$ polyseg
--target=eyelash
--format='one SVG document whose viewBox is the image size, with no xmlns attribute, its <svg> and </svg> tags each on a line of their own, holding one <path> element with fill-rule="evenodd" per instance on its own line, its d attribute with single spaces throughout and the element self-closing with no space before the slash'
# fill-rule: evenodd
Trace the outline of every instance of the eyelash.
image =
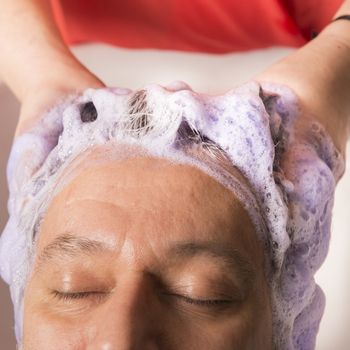
<svg viewBox="0 0 350 350">
<path fill-rule="evenodd" d="M 53 293 L 54 297 L 65 301 L 75 300 L 82 299 L 86 298 L 90 296 L 95 296 L 99 298 L 101 298 L 107 293 L 94 291 L 90 292 L 71 292 L 65 293 L 54 290 Z"/>
<path fill-rule="evenodd" d="M 225 304 L 230 304 L 231 302 L 231 300 L 214 299 L 194 299 L 187 296 L 176 294 L 167 294 L 178 298 L 179 298 L 185 301 L 186 303 L 195 305 L 203 307 L 215 307 L 222 306 Z"/>
<path fill-rule="evenodd" d="M 207 300 L 199 299 L 194 299 L 187 296 L 176 294 L 168 294 L 166 295 L 176 297 L 185 301 L 186 303 L 203 307 L 216 307 L 231 303 L 231 300 L 211 299 L 205 299 Z M 78 292 L 64 293 L 57 291 L 52 291 L 55 298 L 66 301 L 78 300 L 86 298 L 90 296 L 96 296 L 101 298 L 107 293 L 101 292 Z"/>
</svg>

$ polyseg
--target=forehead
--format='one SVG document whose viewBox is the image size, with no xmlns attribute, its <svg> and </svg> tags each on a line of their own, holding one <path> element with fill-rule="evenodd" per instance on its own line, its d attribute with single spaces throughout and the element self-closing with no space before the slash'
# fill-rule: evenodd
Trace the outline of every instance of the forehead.
<svg viewBox="0 0 350 350">
<path fill-rule="evenodd" d="M 128 239 L 141 246 L 147 242 L 154 242 L 159 246 L 166 245 L 169 240 L 187 240 L 191 239 L 206 240 L 216 238 L 241 246 L 246 250 L 257 244 L 254 229 L 245 210 L 232 192 L 227 189 L 213 178 L 197 168 L 186 164 L 176 164 L 165 159 L 149 157 L 138 157 L 122 160 L 113 160 L 84 168 L 53 200 L 47 212 L 39 237 L 39 247 L 47 244 L 60 234 L 65 233 L 87 236 L 100 239 L 117 246 L 122 239 Z"/>
<path fill-rule="evenodd" d="M 120 161 L 114 161 L 98 164 L 81 172 L 57 198 L 69 203 L 84 198 L 89 199 L 98 198 L 104 202 L 125 204 L 130 208 L 136 207 L 141 208 L 143 203 L 147 203 L 149 207 L 158 206 L 160 202 L 167 208 L 177 206 L 187 200 L 191 200 L 191 207 L 195 206 L 199 215 L 203 211 L 209 210 L 218 206 L 222 210 L 235 207 L 240 211 L 241 205 L 232 193 L 210 176 L 193 166 L 186 164 L 175 164 L 166 159 L 147 157 L 139 157 Z M 187 205 L 181 207 L 185 209 Z"/>
</svg>

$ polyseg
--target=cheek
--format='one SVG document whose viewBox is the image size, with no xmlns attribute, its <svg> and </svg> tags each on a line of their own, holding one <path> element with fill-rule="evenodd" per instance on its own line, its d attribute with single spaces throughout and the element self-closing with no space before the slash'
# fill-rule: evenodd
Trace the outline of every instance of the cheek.
<svg viewBox="0 0 350 350">
<path fill-rule="evenodd" d="M 267 321 L 266 303 L 262 299 L 255 302 L 250 301 L 234 314 L 224 318 L 218 317 L 210 317 L 191 311 L 185 313 L 170 309 L 159 310 L 153 321 L 157 324 L 156 328 L 160 329 L 163 334 L 160 349 L 185 349 L 228 350 L 258 350 L 269 349 L 266 345 Z M 110 307 L 99 307 L 89 314 L 72 319 L 40 311 L 36 305 L 31 306 L 31 298 L 29 297 L 25 299 L 24 320 L 24 350 L 85 350 L 100 340 L 114 339 L 121 330 L 117 330 L 117 321 L 110 316 L 114 313 Z"/>
<path fill-rule="evenodd" d="M 172 344 L 176 344 L 175 349 L 194 349 L 217 350 L 264 350 L 268 348 L 256 346 L 256 344 L 262 344 L 256 329 L 255 318 L 253 314 L 253 310 L 246 306 L 235 315 L 232 315 L 223 319 L 219 315 L 210 317 L 198 315 L 182 317 L 178 315 L 174 315 L 164 322 L 167 326 L 166 332 L 169 334 Z"/>
<path fill-rule="evenodd" d="M 224 323 L 220 325 L 213 324 L 210 328 L 209 326 L 206 333 L 208 338 L 208 341 L 211 346 L 211 350 L 217 349 L 224 350 L 250 350 L 254 349 L 251 345 L 253 340 L 255 336 L 252 325 L 250 320 L 245 319 L 245 315 L 241 314 L 235 318 Z"/>
<path fill-rule="evenodd" d="M 164 347 L 164 349 L 195 349 L 218 350 L 245 350 L 260 349 L 252 345 L 256 343 L 256 335 L 251 323 L 245 319 L 244 315 L 240 315 L 233 320 L 205 322 L 194 318 L 185 321 L 175 316 L 172 320 L 163 320 L 166 327 L 163 331 L 166 335 L 168 347 Z M 45 350 L 49 349 L 62 350 L 84 350 L 94 342 L 94 335 L 99 334 L 103 337 L 104 329 L 105 329 L 103 320 L 97 320 L 92 314 L 90 320 L 84 320 L 81 319 L 77 322 L 71 322 L 67 323 L 67 320 L 44 316 L 35 312 L 25 313 L 24 334 L 24 350 Z M 108 313 L 104 316 L 108 317 Z"/>
<path fill-rule="evenodd" d="M 261 285 L 259 289 L 261 295 L 255 298 L 243 306 L 239 313 L 220 323 L 214 320 L 212 324 L 207 324 L 205 328 L 192 328 L 192 337 L 197 333 L 198 338 L 206 341 L 203 344 L 203 348 L 213 350 L 272 350 L 272 318 L 268 291 L 265 285 Z"/>
<path fill-rule="evenodd" d="M 46 350 L 50 349 L 61 350 L 86 350 L 87 340 L 85 329 L 82 333 L 80 327 L 73 326 L 62 319 L 57 319 L 52 317 L 48 317 L 37 312 L 32 312 L 25 310 L 24 319 L 24 332 L 23 343 L 24 347 L 23 350 Z"/>
</svg>

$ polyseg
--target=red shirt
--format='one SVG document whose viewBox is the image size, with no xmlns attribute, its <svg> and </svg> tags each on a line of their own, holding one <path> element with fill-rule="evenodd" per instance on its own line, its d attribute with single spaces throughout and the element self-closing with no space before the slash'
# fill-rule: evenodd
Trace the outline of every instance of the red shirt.
<svg viewBox="0 0 350 350">
<path fill-rule="evenodd" d="M 216 53 L 223 53 L 268 47 L 277 45 L 298 47 L 306 43 L 310 38 L 311 29 L 318 32 L 328 24 L 344 0 L 51 0 L 56 20 L 64 39 L 67 44 L 74 44 L 86 42 L 102 42 L 122 47 L 135 48 L 151 48 Z"/>
</svg>

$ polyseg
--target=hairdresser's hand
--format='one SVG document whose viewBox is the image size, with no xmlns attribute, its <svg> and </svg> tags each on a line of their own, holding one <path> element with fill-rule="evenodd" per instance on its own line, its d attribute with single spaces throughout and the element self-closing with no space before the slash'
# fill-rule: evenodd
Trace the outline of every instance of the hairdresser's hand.
<svg viewBox="0 0 350 350">
<path fill-rule="evenodd" d="M 1 9 L 0 14 L 0 41 L 1 45 L 0 66 L 0 79 L 5 82 L 21 102 L 21 111 L 16 136 L 29 128 L 31 124 L 37 120 L 44 111 L 65 95 L 79 91 L 89 87 L 101 88 L 104 84 L 76 59 L 65 44 L 56 26 L 52 13 L 49 0 L 0 0 Z"/>
<path fill-rule="evenodd" d="M 344 156 L 347 141 L 350 134 L 350 61 L 350 21 L 340 20 L 330 24 L 312 41 L 283 60 L 278 62 L 256 77 L 257 81 L 267 81 L 279 83 L 286 85 L 293 89 L 302 104 L 298 128 L 309 128 L 308 118 L 315 118 L 326 128 L 336 146 Z M 347 0 L 338 12 L 335 17 L 345 14 L 350 14 L 350 0 Z"/>
<path fill-rule="evenodd" d="M 63 79 L 58 78 L 52 82 L 44 82 L 25 97 L 22 101 L 19 119 L 15 134 L 15 138 L 24 132 L 30 129 L 30 127 L 38 121 L 45 111 L 68 95 L 74 93 L 78 93 L 90 87 L 95 88 L 104 87 L 104 84 L 92 74 L 84 68 L 78 66 L 72 71 L 65 66 L 62 70 L 61 75 Z M 69 80 L 65 78 L 69 76 Z"/>
</svg>

